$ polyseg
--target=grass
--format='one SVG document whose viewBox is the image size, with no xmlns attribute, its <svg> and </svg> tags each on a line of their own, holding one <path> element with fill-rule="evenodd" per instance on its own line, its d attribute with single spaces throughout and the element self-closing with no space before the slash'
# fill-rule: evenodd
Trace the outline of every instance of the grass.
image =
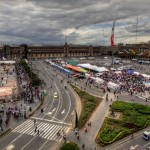
<svg viewBox="0 0 150 150">
<path fill-rule="evenodd" d="M 80 117 L 78 121 L 77 127 L 79 128 L 83 128 L 86 123 L 90 117 L 91 115 L 94 111 L 101 101 L 103 99 L 96 97 L 95 97 L 89 94 L 82 90 L 71 84 L 72 87 L 79 96 L 81 100 L 82 105 L 82 109 Z"/>
<path fill-rule="evenodd" d="M 118 119 L 106 118 L 104 123 L 98 134 L 97 140 L 100 145 L 103 146 L 110 144 L 126 136 L 134 133 L 134 132 L 142 129 L 149 126 L 150 124 L 150 114 L 149 116 L 150 110 L 150 106 L 145 106 L 145 105 L 129 103 L 121 101 L 117 101 L 113 103 L 111 109 L 112 109 L 116 112 L 121 112 L 122 116 Z"/>
</svg>

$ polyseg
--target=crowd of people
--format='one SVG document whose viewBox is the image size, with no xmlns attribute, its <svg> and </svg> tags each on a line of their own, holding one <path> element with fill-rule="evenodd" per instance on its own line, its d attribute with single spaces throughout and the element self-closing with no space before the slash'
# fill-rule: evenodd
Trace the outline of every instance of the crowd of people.
<svg viewBox="0 0 150 150">
<path fill-rule="evenodd" d="M 2 107 L 2 109 L 0 113 L 0 127 L 1 131 L 3 131 L 3 127 L 4 125 L 9 126 L 10 122 L 10 120 L 15 119 L 19 120 L 17 119 L 24 117 L 26 120 L 27 116 L 27 111 L 33 112 L 32 111 L 32 107 L 30 105 L 31 103 L 35 103 L 37 99 L 37 102 L 41 97 L 40 87 L 32 87 L 32 85 L 30 79 L 25 71 L 22 67 L 21 65 L 17 64 L 15 65 L 15 69 L 13 69 L 13 72 L 17 72 L 16 73 L 19 79 L 19 83 L 21 94 L 21 96 L 17 98 L 20 98 L 18 99 L 23 101 L 17 101 L 21 103 L 14 102 L 12 99 L 7 105 L 7 103 L 4 99 L 3 103 L 4 102 L 1 107 Z M 28 108 L 24 105 L 25 103 L 29 105 Z"/>
<path fill-rule="evenodd" d="M 117 89 L 117 92 L 121 93 L 122 92 L 127 92 L 132 95 L 133 93 L 137 94 L 135 93 L 141 93 L 146 91 L 150 91 L 150 87 L 145 86 L 145 84 L 144 83 L 149 81 L 149 79 L 144 78 L 142 75 L 130 74 L 127 72 L 122 71 L 121 73 L 117 74 L 114 72 L 106 72 L 108 73 L 104 72 L 101 76 L 100 74 L 100 78 L 104 79 L 105 83 L 110 81 L 115 83 L 119 85 L 120 88 Z"/>
</svg>

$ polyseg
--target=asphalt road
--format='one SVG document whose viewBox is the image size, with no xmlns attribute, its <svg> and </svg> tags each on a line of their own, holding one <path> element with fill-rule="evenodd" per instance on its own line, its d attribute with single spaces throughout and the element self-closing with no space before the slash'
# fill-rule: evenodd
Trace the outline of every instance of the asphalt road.
<svg viewBox="0 0 150 150">
<path fill-rule="evenodd" d="M 61 130 L 61 135 L 63 135 L 63 133 L 68 133 L 72 127 L 74 111 L 76 105 L 75 98 L 74 94 L 67 88 L 67 91 L 64 87 L 65 83 L 60 83 L 61 79 L 57 78 L 57 77 L 52 75 L 51 72 L 50 68 L 47 68 L 47 65 L 41 61 L 38 61 L 35 63 L 36 69 L 40 70 L 39 71 L 39 76 L 43 79 L 46 84 L 46 86 L 41 88 L 47 91 L 47 95 L 45 99 L 45 102 L 42 107 L 45 110 L 42 114 L 40 109 L 33 117 L 32 117 L 12 130 L 13 131 L 0 139 L 0 149 L 3 150 L 8 149 L 6 148 L 14 147 L 14 150 L 54 150 L 58 149 L 58 148 L 63 141 L 63 140 L 62 136 L 58 136 L 56 135 L 59 130 Z M 54 93 L 57 92 L 59 97 L 55 98 L 54 97 Z M 39 135 L 38 133 L 34 131 L 36 126 L 38 131 L 39 129 Z M 36 119 L 36 123 L 34 123 L 35 118 Z M 51 88 L 52 85 L 52 90 Z"/>
<path fill-rule="evenodd" d="M 147 150 L 147 147 L 150 147 L 150 141 L 145 140 L 142 136 L 142 133 L 138 135 L 133 138 L 126 140 L 128 141 L 121 142 L 118 146 L 115 146 L 115 145 L 110 148 L 106 149 L 109 150 Z M 117 143 L 115 144 L 117 145 Z"/>
</svg>

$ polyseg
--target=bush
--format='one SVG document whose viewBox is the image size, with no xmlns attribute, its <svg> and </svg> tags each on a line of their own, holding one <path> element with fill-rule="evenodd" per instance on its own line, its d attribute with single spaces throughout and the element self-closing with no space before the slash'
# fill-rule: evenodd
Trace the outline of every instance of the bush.
<svg viewBox="0 0 150 150">
<path fill-rule="evenodd" d="M 116 101 L 116 102 L 112 104 L 112 109 L 115 109 L 113 110 L 121 112 L 125 110 L 130 110 L 134 109 L 132 103 L 129 103 L 121 101 Z"/>
<path fill-rule="evenodd" d="M 66 144 L 65 142 L 59 150 L 80 150 L 79 146 L 76 144 L 72 142 L 67 142 Z"/>
<path fill-rule="evenodd" d="M 39 86 L 41 83 L 41 81 L 35 73 L 33 72 L 32 71 L 28 65 L 25 61 L 26 60 L 21 60 L 20 63 L 28 74 L 28 75 L 30 78 L 32 82 L 32 85 L 35 86 Z"/>
<path fill-rule="evenodd" d="M 150 117 L 148 113 L 149 113 L 150 106 L 144 106 L 146 105 L 128 103 L 128 102 L 117 101 L 112 104 L 113 109 L 116 111 L 122 112 L 122 118 L 119 120 L 110 118 L 106 118 L 106 120 L 104 123 L 103 127 L 99 133 L 98 135 L 98 139 L 102 145 L 105 145 L 113 143 L 113 142 L 122 138 L 134 132 L 149 126 L 150 124 Z"/>
</svg>

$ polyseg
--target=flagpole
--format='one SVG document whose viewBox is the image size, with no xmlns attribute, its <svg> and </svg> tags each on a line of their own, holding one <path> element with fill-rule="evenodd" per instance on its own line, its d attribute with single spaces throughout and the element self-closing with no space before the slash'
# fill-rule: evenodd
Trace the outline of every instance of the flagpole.
<svg viewBox="0 0 150 150">
<path fill-rule="evenodd" d="M 112 69 L 114 66 L 114 47 L 113 49 L 114 45 L 114 31 L 116 19 L 113 24 L 111 38 L 110 38 L 112 49 Z"/>
<path fill-rule="evenodd" d="M 114 50 L 112 46 L 112 68 L 114 68 L 114 54 L 113 56 Z"/>
</svg>

